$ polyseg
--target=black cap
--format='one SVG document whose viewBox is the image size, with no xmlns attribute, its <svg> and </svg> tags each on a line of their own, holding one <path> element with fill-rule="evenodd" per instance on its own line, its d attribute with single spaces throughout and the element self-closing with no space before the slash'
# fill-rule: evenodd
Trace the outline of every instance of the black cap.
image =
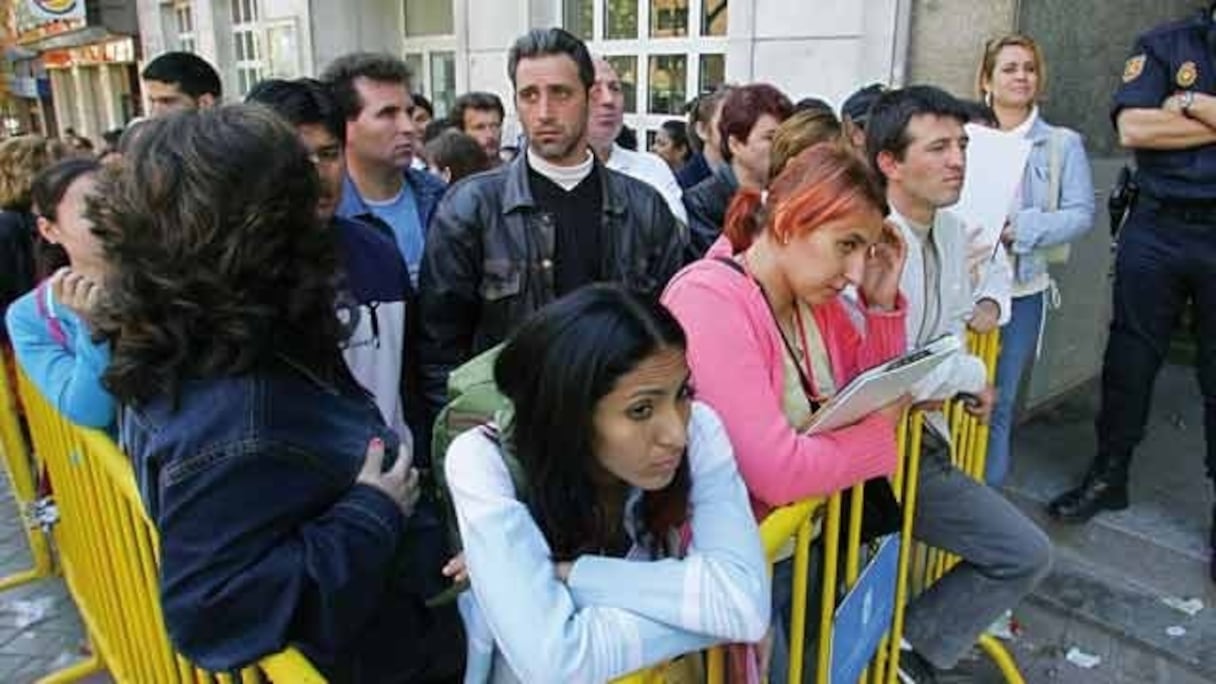
<svg viewBox="0 0 1216 684">
<path fill-rule="evenodd" d="M 882 84 L 874 83 L 864 87 L 850 95 L 842 105 L 842 116 L 847 116 L 856 124 L 864 127 L 873 105 L 886 89 Z"/>
</svg>

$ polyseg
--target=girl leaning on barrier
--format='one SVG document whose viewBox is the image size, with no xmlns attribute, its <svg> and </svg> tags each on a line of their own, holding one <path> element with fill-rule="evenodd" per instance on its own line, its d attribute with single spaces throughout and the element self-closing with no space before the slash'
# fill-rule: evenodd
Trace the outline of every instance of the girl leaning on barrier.
<svg viewBox="0 0 1216 684">
<path fill-rule="evenodd" d="M 84 427 L 111 428 L 115 418 L 115 402 L 101 381 L 110 358 L 107 344 L 95 341 L 91 321 L 101 298 L 104 260 L 90 220 L 85 216 L 86 202 L 96 192 L 95 181 L 101 165 L 92 159 L 68 158 L 53 165 L 38 174 L 30 188 L 38 234 L 35 249 L 35 260 L 41 283 L 14 302 L 6 314 L 6 321 L 17 362 L 40 393 L 67 419 Z"/>
<path fill-rule="evenodd" d="M 514 405 L 514 418 L 505 425 L 490 425 L 463 433 L 450 446 L 444 465 L 455 508 L 472 590 L 461 598 L 470 649 L 466 682 L 602 682 L 723 641 L 756 642 L 765 634 L 769 615 L 769 588 L 763 551 L 725 431 L 712 409 L 694 400 L 686 359 L 684 331 L 668 311 L 610 284 L 585 287 L 539 311 L 514 334 L 497 359 L 493 380 Z M 512 461 L 523 472 L 513 476 Z"/>
<path fill-rule="evenodd" d="M 172 642 L 190 660 L 212 671 L 234 670 L 290 645 L 298 647 L 331 681 L 376 682 L 451 681 L 464 653 L 457 616 L 427 609 L 428 571 L 437 577 L 447 549 L 432 549 L 418 522 L 419 477 L 371 397 L 351 376 L 339 351 L 340 325 L 334 312 L 335 234 L 316 217 L 319 183 L 313 163 L 290 126 L 260 106 L 232 105 L 206 111 L 181 113 L 147 122 L 119 166 L 105 171 L 90 214 L 102 243 L 107 267 L 100 327 L 112 341 L 112 359 L 105 381 L 122 403 L 120 441 L 131 458 L 145 506 L 160 535 L 162 608 Z"/>
<path fill-rule="evenodd" d="M 805 498 L 832 494 L 872 478 L 890 475 L 897 468 L 896 424 L 907 404 L 897 401 L 852 425 L 822 434 L 805 434 L 805 427 L 819 406 L 861 371 L 902 354 L 905 345 L 904 308 L 898 287 L 906 249 L 896 230 L 884 222 L 885 198 L 873 173 L 861 158 L 838 142 L 816 144 L 792 157 L 765 192 L 742 189 L 732 202 L 724 231 L 731 248 L 712 250 L 717 255 L 692 264 L 674 278 L 662 299 L 689 332 L 689 364 L 701 398 L 721 415 L 757 515 Z M 786 558 L 776 565 L 773 584 L 777 629 L 773 659 L 777 674 L 783 674 L 793 560 Z M 861 305 L 845 301 L 840 295 L 849 286 L 857 288 Z"/>
</svg>

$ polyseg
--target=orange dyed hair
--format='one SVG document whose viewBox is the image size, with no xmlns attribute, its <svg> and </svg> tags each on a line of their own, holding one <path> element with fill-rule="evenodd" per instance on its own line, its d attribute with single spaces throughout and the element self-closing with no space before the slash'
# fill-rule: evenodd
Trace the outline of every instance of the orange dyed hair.
<svg viewBox="0 0 1216 684">
<path fill-rule="evenodd" d="M 726 215 L 724 230 L 735 254 L 747 249 L 761 231 L 768 230 L 778 242 L 786 242 L 791 238 L 808 232 L 824 224 L 858 212 L 876 211 L 883 215 L 888 212 L 884 193 L 877 177 L 864 159 L 842 142 L 824 142 L 810 147 L 793 157 L 770 184 L 766 197 L 758 190 L 742 188 L 736 192 Z"/>
</svg>

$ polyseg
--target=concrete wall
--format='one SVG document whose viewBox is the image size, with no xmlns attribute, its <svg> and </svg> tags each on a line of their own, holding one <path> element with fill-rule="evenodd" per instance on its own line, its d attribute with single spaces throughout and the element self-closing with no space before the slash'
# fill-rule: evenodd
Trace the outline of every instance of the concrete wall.
<svg viewBox="0 0 1216 684">
<path fill-rule="evenodd" d="M 774 84 L 795 99 L 812 95 L 822 97 L 837 105 L 860 85 L 874 81 L 887 82 L 898 79 L 903 67 L 903 59 L 894 48 L 899 40 L 899 9 L 910 0 L 824 0 L 816 2 L 783 3 L 755 1 L 730 3 L 727 79 L 739 82 L 764 81 Z"/>
<path fill-rule="evenodd" d="M 483 90 L 499 94 L 508 109 L 513 109 L 511 101 L 512 88 L 507 73 L 507 54 L 510 47 L 518 37 L 534 26 L 549 26 L 560 22 L 560 17 L 555 17 L 556 3 L 530 3 L 525 0 L 460 0 L 457 5 L 457 60 L 463 67 L 469 90 Z M 457 84 L 459 90 L 461 82 L 461 70 L 458 65 Z M 467 34 L 460 34 L 461 24 L 468 27 Z M 469 18 L 461 23 L 461 11 Z M 551 7 L 554 11 L 546 12 Z"/>
<path fill-rule="evenodd" d="M 356 1 L 310 0 L 309 4 L 309 23 L 303 29 L 310 34 L 313 61 L 318 72 L 337 56 L 356 50 L 385 51 L 400 55 L 403 49 L 402 8 L 400 0 L 360 0 Z"/>
<path fill-rule="evenodd" d="M 137 0 L 137 15 L 140 31 L 140 40 L 143 60 L 145 61 L 171 48 L 171 38 L 165 34 L 168 28 L 164 25 L 162 13 L 162 4 L 157 0 Z"/>
<path fill-rule="evenodd" d="M 1119 148 L 1109 117 L 1110 98 L 1119 84 L 1125 60 L 1129 57 L 1135 37 L 1154 25 L 1186 16 L 1202 4 L 1192 0 L 1157 0 L 1149 4 L 1138 0 L 1081 0 L 1065 3 L 1042 0 L 1023 0 L 1018 25 L 1040 42 L 1048 58 L 1048 95 L 1042 107 L 1044 114 L 1081 132 L 1086 137 L 1087 147 L 1093 157 L 1124 156 L 1125 152 Z"/>
<path fill-rule="evenodd" d="M 1106 200 L 1118 170 L 1131 156 L 1117 145 L 1117 137 L 1109 119 L 1110 102 L 1136 35 L 1159 23 L 1186 16 L 1198 4 L 1190 0 L 1160 0 L 1151 4 L 1133 0 L 1076 0 L 1067 4 L 1045 0 L 1023 0 L 1019 15 L 1019 26 L 1039 41 L 1048 58 L 1048 87 L 1041 111 L 1048 120 L 1074 128 L 1084 134 L 1098 196 L 1094 230 L 1077 247 L 1069 264 L 1053 270 L 1064 297 L 1064 307 L 1048 316 L 1042 359 L 1037 363 L 1026 396 L 1031 409 L 1048 402 L 1062 392 L 1100 374 L 1110 312 L 1111 251 Z"/>
<path fill-rule="evenodd" d="M 982 53 L 983 44 L 989 37 L 1013 30 L 1017 0 L 988 0 L 981 3 L 974 0 L 913 0 L 909 43 L 907 83 L 927 83 L 937 85 L 960 97 L 975 98 L 974 83 L 977 65 Z"/>
</svg>

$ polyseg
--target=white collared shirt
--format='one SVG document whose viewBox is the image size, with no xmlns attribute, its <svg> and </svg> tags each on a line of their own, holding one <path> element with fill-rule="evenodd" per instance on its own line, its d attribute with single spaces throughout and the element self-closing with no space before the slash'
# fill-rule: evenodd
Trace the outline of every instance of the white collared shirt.
<svg viewBox="0 0 1216 684">
<path fill-rule="evenodd" d="M 685 225 L 688 225 L 688 216 L 682 201 L 682 190 L 672 171 L 666 162 L 654 154 L 629 150 L 614 143 L 611 155 L 605 164 L 610 169 L 642 181 L 654 188 L 662 195 L 676 219 Z"/>
</svg>

